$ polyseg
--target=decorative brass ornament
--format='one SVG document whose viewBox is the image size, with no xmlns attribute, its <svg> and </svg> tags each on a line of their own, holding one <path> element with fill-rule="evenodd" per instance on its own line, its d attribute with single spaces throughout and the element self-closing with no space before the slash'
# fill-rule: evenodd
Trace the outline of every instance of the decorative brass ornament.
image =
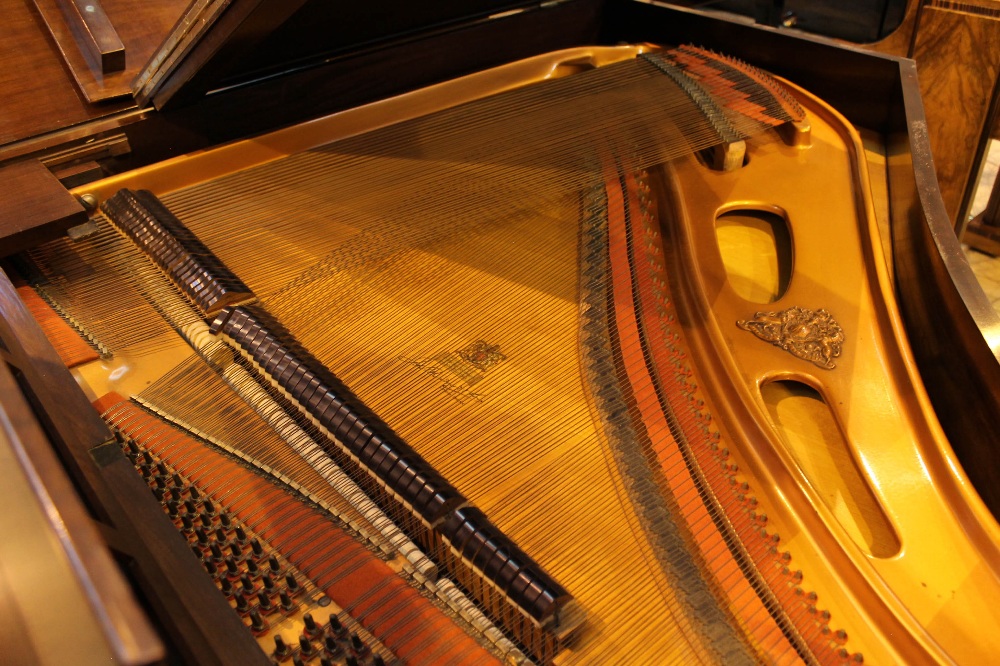
<svg viewBox="0 0 1000 666">
<path fill-rule="evenodd" d="M 795 306 L 778 312 L 756 312 L 753 319 L 736 321 L 737 326 L 776 346 L 798 357 L 811 362 L 822 368 L 831 369 L 835 367 L 834 358 L 840 356 L 845 338 L 843 330 L 828 311 L 824 309 L 814 310 Z"/>
</svg>

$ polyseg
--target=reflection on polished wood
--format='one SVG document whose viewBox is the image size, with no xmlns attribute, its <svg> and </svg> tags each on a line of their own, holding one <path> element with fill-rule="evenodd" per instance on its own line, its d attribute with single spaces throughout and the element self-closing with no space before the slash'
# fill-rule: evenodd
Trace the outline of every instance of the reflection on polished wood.
<svg viewBox="0 0 1000 666">
<path fill-rule="evenodd" d="M 20 664 L 98 664 L 114 661 L 126 664 L 144 664 L 163 657 L 164 648 L 143 614 L 123 577 L 106 550 L 103 541 L 75 493 L 5 361 L 0 367 L 0 391 L 5 399 L 0 411 L 0 464 L 5 472 L 0 494 L 4 509 L 0 514 L 0 530 L 5 536 L 0 542 L 0 634 L 4 639 L 4 661 Z M 60 640 L 50 640 L 56 633 Z"/>
<path fill-rule="evenodd" d="M 965 201 L 969 190 L 979 172 L 979 166 L 975 161 L 980 154 L 980 146 L 989 132 L 988 122 L 991 101 L 1000 71 L 1000 17 L 988 17 L 935 7 L 925 7 L 921 14 L 920 23 L 911 55 L 917 62 L 940 190 L 948 213 L 954 220 L 956 230 L 962 230 L 966 221 L 958 217 L 967 212 L 972 200 Z"/>
<path fill-rule="evenodd" d="M 78 90 L 87 101 L 93 103 L 131 96 L 130 83 L 180 16 L 187 3 L 180 0 L 152 0 L 138 4 L 116 0 L 89 2 L 82 0 L 32 0 L 34 7 L 57 46 L 65 67 L 69 69 Z M 45 58 L 45 51 L 35 51 L 35 58 Z"/>
</svg>

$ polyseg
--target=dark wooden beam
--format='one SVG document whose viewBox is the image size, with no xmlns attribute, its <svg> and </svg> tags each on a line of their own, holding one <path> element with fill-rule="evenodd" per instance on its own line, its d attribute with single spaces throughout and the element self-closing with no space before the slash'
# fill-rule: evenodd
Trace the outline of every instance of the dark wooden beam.
<svg viewBox="0 0 1000 666">
<path fill-rule="evenodd" d="M 0 197 L 0 257 L 7 256 L 56 237 L 70 227 L 87 221 L 87 214 L 83 206 L 71 195 L 54 175 L 39 160 L 26 160 L 0 168 L 0 181 L 4 184 L 3 193 Z"/>
</svg>

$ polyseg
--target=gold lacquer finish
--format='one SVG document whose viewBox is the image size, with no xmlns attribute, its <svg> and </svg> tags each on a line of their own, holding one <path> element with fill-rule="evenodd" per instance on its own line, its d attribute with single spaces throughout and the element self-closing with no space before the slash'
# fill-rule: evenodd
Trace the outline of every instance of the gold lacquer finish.
<svg viewBox="0 0 1000 666">
<path fill-rule="evenodd" d="M 648 169 L 622 167 L 628 156 L 608 156 L 581 185 L 553 166 L 531 162 L 425 156 L 435 146 L 420 136 L 403 150 L 342 151 L 327 144 L 552 77 L 637 57 L 645 46 L 561 51 L 112 178 L 75 190 L 101 204 L 121 188 L 152 190 L 224 264 L 249 285 L 269 312 L 408 443 L 571 593 L 587 615 L 575 643 L 556 658 L 556 663 L 707 663 L 721 659 L 684 607 L 691 597 L 660 559 L 663 550 L 615 444 L 621 412 L 644 425 L 643 455 L 660 464 L 643 491 L 673 497 L 695 567 L 721 584 L 707 593 L 753 656 L 783 664 L 809 659 L 799 624 L 832 632 L 807 639 L 845 646 L 842 657 L 872 664 L 946 662 L 981 663 L 1000 651 L 1000 620 L 1000 530 L 966 482 L 933 416 L 902 335 L 879 243 L 861 141 L 841 116 L 801 90 L 806 119 L 747 139 L 743 166 L 716 171 L 694 154 Z M 653 359 L 664 351 L 637 343 L 644 317 L 668 301 L 675 310 L 694 379 L 677 382 L 699 400 L 729 481 L 753 495 L 753 512 L 720 516 L 701 504 L 718 490 L 703 480 L 714 470 L 665 446 L 684 439 L 655 404 Z M 186 351 L 178 336 L 168 329 L 153 349 L 82 368 L 77 375 L 97 395 L 109 389 L 140 391 Z M 456 178 L 454 186 L 512 213 L 483 219 L 479 208 L 437 216 L 407 204 L 425 195 L 416 180 L 431 167 Z M 779 535 L 787 583 L 822 619 L 802 622 L 773 607 L 780 591 L 764 589 L 771 572 L 749 571 Z M 608 394 L 590 380 L 586 340 L 599 325 L 609 329 L 611 373 L 624 392 L 618 412 L 607 409 Z M 789 243 L 770 260 L 739 269 L 740 231 L 726 230 L 723 252 L 717 222 L 740 226 L 738 211 L 763 211 L 770 221 L 751 230 L 748 246 Z M 153 395 L 221 403 L 203 381 L 185 385 L 183 367 L 176 385 L 160 384 Z M 331 172 L 359 154 L 357 172 L 399 186 L 389 193 Z M 504 181 L 532 184 L 532 210 L 514 209 Z M 724 528 L 740 521 L 773 541 L 737 543 Z M 586 255 L 587 232 L 604 232 L 603 255 Z M 603 271 L 612 275 L 591 291 L 586 276 Z M 307 469 L 298 483 L 310 488 L 323 482 Z M 765 388 L 795 386 L 788 396 Z M 180 301 L 168 285 L 160 294 Z"/>
<path fill-rule="evenodd" d="M 778 141 L 750 141 L 748 164 L 734 172 L 712 171 L 693 158 L 674 162 L 663 171 L 670 198 L 664 220 L 677 265 L 673 275 L 689 286 L 676 294 L 707 391 L 742 472 L 768 513 L 768 528 L 782 535 L 806 589 L 815 590 L 821 605 L 831 610 L 831 624 L 846 630 L 852 649 L 863 653 L 866 663 L 988 663 L 1000 650 L 1000 633 L 983 628 L 1000 626 L 1000 532 L 959 467 L 931 411 L 900 326 L 880 244 L 860 138 L 840 115 L 799 89 L 796 94 L 809 113 L 811 145 L 797 148 Z M 762 313 L 759 305 L 742 299 L 730 284 L 712 226 L 720 212 L 735 208 L 782 210 L 791 232 L 794 262 L 788 290 Z M 772 382 L 789 380 L 813 388 L 829 408 L 839 438 L 845 442 L 861 481 L 830 463 L 822 476 L 797 464 L 814 446 L 825 446 L 823 438 L 798 443 L 804 450 L 792 450 L 760 393 Z M 874 550 L 857 535 L 877 535 L 882 529 L 884 543 Z M 835 511 L 837 503 L 868 507 L 867 511 Z M 841 495 L 851 490 L 859 495 L 870 493 L 875 503 Z"/>
</svg>

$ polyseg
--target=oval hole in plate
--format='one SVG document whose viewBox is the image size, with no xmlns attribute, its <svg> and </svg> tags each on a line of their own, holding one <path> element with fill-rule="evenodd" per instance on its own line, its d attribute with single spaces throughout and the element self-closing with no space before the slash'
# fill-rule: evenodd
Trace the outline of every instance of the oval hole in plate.
<svg viewBox="0 0 1000 666">
<path fill-rule="evenodd" d="M 752 303 L 765 304 L 778 300 L 786 291 L 791 278 L 793 256 L 790 233 L 786 219 L 777 213 L 759 209 L 733 209 L 718 215 L 715 222 L 717 240 L 730 285 L 739 296 Z"/>
<path fill-rule="evenodd" d="M 881 558 L 891 557 L 899 551 L 900 545 L 898 538 L 861 471 L 826 402 L 816 390 L 800 382 L 787 380 L 770 382 L 761 387 L 761 393 L 773 424 L 787 450 L 823 501 L 860 549 L 873 556 Z"/>
</svg>

